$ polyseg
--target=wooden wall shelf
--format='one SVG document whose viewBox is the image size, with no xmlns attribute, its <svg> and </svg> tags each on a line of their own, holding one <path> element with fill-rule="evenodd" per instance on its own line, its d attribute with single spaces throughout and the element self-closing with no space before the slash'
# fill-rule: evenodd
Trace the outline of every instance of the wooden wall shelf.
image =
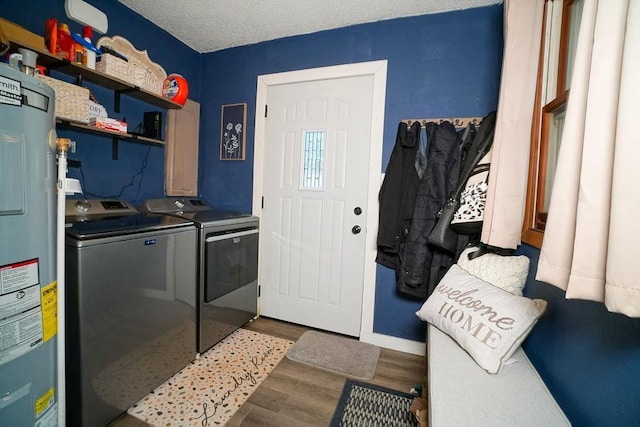
<svg viewBox="0 0 640 427">
<path fill-rule="evenodd" d="M 118 78 L 59 57 L 50 53 L 44 44 L 44 38 L 0 17 L 0 24 L 5 30 L 10 42 L 10 53 L 17 52 L 19 48 L 25 48 L 38 53 L 37 64 L 75 78 L 78 85 L 87 82 L 93 83 L 110 90 L 114 92 L 114 111 L 119 113 L 121 95 L 125 95 L 155 106 L 169 110 L 182 108 L 182 105 L 160 95 L 148 91 Z M 112 138 L 112 159 L 118 159 L 118 144 L 120 140 L 124 140 L 148 144 L 165 145 L 165 141 L 138 135 L 109 131 L 85 124 L 57 118 L 56 123 L 57 128 L 68 129 Z"/>
<path fill-rule="evenodd" d="M 93 83 L 114 91 L 117 97 L 123 94 L 156 106 L 167 109 L 178 109 L 183 106 L 171 100 L 145 90 L 137 86 L 96 70 L 90 69 L 83 65 L 73 63 L 66 59 L 58 57 L 43 49 L 36 49 L 32 46 L 27 46 L 10 39 L 11 47 L 11 52 L 16 52 L 18 48 L 23 47 L 35 51 L 38 55 L 37 63 L 46 67 L 50 70 L 54 70 L 73 77 L 80 83 L 85 81 Z"/>
<path fill-rule="evenodd" d="M 60 119 L 56 119 L 56 126 L 59 128 L 72 130 L 89 133 L 100 136 L 112 138 L 112 159 L 117 160 L 118 158 L 118 142 L 121 140 L 148 144 L 165 145 L 165 141 L 163 140 L 151 138 L 145 136 L 128 133 L 116 132 L 98 128 L 87 124 Z"/>
</svg>

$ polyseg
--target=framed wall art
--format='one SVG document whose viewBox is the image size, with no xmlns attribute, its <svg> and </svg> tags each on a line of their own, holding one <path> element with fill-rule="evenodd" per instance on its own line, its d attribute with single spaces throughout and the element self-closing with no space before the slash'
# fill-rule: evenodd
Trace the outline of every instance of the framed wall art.
<svg viewBox="0 0 640 427">
<path fill-rule="evenodd" d="M 220 156 L 220 160 L 245 160 L 246 111 L 247 107 L 247 103 L 240 103 L 238 104 L 228 104 L 222 106 L 221 121 L 221 133 Z"/>
</svg>

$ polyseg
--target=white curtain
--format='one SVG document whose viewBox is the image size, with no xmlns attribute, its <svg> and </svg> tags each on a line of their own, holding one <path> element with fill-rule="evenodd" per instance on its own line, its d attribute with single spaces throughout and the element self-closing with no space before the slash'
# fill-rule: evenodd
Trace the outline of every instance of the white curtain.
<svg viewBox="0 0 640 427">
<path fill-rule="evenodd" d="M 544 1 L 520 0 L 504 0 L 504 35 L 505 39 L 501 86 L 497 114 L 496 127 L 492 150 L 492 157 L 488 189 L 481 240 L 489 245 L 507 248 L 516 248 L 521 242 L 521 234 L 524 215 L 533 112 L 537 78 L 544 5 Z"/>
<path fill-rule="evenodd" d="M 635 128 L 637 105 L 640 95 L 640 0 L 585 0 L 562 139 L 548 216 L 536 279 L 550 283 L 566 290 L 566 297 L 604 302 L 609 310 L 640 318 L 640 260 L 636 259 L 637 243 L 640 237 L 640 135 Z"/>
</svg>

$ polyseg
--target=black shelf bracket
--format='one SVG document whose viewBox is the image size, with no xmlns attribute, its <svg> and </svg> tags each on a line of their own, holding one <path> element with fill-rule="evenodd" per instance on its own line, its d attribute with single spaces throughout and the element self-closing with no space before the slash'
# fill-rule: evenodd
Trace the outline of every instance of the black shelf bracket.
<svg viewBox="0 0 640 427">
<path fill-rule="evenodd" d="M 133 88 L 129 88 L 125 89 L 117 90 L 114 91 L 114 110 L 116 113 L 120 113 L 120 99 L 121 99 L 120 95 L 124 93 L 124 94 L 139 91 L 139 88 L 135 87 Z"/>
<path fill-rule="evenodd" d="M 68 59 L 64 58 L 60 58 L 60 62 L 55 62 L 47 65 L 48 70 L 56 70 L 58 69 L 67 67 L 71 65 L 71 63 Z"/>
<path fill-rule="evenodd" d="M 113 136 L 112 139 L 112 160 L 118 160 L 118 151 L 119 139 L 117 136 Z"/>
</svg>

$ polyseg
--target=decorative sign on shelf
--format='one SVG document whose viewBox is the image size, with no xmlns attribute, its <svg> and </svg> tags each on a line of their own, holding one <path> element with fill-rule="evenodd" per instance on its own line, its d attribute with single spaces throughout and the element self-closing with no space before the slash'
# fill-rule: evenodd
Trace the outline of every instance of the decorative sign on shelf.
<svg viewBox="0 0 640 427">
<path fill-rule="evenodd" d="M 127 62 L 112 55 L 104 55 L 100 61 L 96 65 L 97 70 L 121 79 L 128 83 L 136 85 L 143 89 L 158 95 L 162 96 L 162 87 L 167 74 L 164 68 L 150 59 L 147 50 L 137 50 L 130 41 L 121 36 L 116 35 L 112 37 L 101 37 L 97 42 L 96 46 L 100 48 L 106 46 L 127 57 Z"/>
<path fill-rule="evenodd" d="M 240 103 L 238 104 L 228 104 L 222 106 L 221 125 L 221 135 L 220 160 L 245 160 L 245 139 L 246 115 L 247 103 Z"/>
</svg>

